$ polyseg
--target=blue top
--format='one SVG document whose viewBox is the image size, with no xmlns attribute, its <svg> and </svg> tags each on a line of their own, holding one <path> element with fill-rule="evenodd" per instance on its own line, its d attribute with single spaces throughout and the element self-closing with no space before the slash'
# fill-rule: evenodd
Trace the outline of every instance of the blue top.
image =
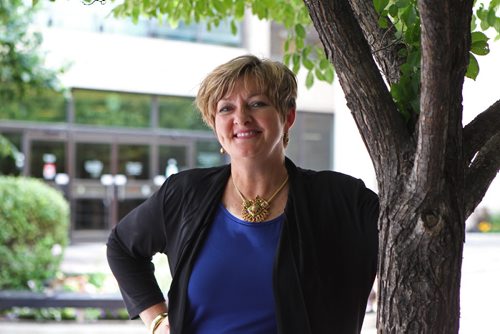
<svg viewBox="0 0 500 334">
<path fill-rule="evenodd" d="M 252 223 L 241 220 L 229 213 L 221 204 L 214 221 L 210 228 L 206 239 L 194 264 L 188 287 L 188 299 L 189 303 L 187 333 L 194 334 L 217 334 L 230 333 L 234 334 L 277 333 L 273 287 L 273 264 L 284 218 L 284 214 L 272 220 L 260 223 Z"/>
</svg>

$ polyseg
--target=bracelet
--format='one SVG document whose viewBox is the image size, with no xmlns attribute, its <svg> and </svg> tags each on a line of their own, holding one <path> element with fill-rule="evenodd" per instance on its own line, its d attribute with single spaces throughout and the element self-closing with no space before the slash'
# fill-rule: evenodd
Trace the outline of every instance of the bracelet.
<svg viewBox="0 0 500 334">
<path fill-rule="evenodd" d="M 151 323 L 150 328 L 150 334 L 154 334 L 155 331 L 160 325 L 163 321 L 164 319 L 168 317 L 168 313 L 164 312 L 166 313 L 161 313 L 156 316 Z"/>
</svg>

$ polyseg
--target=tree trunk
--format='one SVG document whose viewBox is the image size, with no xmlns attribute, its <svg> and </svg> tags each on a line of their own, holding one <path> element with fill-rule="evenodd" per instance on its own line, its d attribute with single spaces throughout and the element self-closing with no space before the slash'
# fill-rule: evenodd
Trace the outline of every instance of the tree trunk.
<svg viewBox="0 0 500 334">
<path fill-rule="evenodd" d="M 459 298 L 460 276 L 464 235 L 463 218 L 460 214 L 461 210 L 456 206 L 455 193 L 447 190 L 446 195 L 436 194 L 436 201 L 424 209 L 412 201 L 407 194 L 402 194 L 399 200 L 383 203 L 380 220 L 379 285 L 379 300 L 377 320 L 379 333 L 458 333 L 459 321 Z M 397 199 L 397 189 L 393 189 L 396 194 Z"/>
</svg>

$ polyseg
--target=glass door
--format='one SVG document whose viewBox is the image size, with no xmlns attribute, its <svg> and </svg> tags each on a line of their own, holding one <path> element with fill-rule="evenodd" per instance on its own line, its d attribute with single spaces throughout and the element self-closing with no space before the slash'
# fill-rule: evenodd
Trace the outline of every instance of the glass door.
<svg viewBox="0 0 500 334">
<path fill-rule="evenodd" d="M 114 176 L 115 180 L 116 218 L 116 222 L 126 216 L 130 211 L 141 203 L 152 194 L 155 189 L 152 181 L 151 158 L 151 145 L 145 144 L 119 144 L 117 147 L 117 172 Z"/>
<path fill-rule="evenodd" d="M 122 144 L 118 146 L 118 168 L 120 175 L 123 175 L 124 186 L 119 189 L 117 194 L 118 208 L 117 219 L 119 220 L 141 203 L 160 187 L 167 177 L 180 171 L 192 167 L 189 163 L 188 154 L 190 146 L 186 143 L 178 144 L 180 143 L 170 144 L 168 142 L 160 145 L 128 145 Z"/>
<path fill-rule="evenodd" d="M 72 187 L 72 193 L 74 216 L 74 231 L 107 231 L 134 208 L 140 204 L 159 188 L 168 175 L 191 167 L 189 155 L 191 145 L 187 143 L 176 143 L 170 146 L 168 142 L 160 145 L 153 143 L 139 143 L 121 139 L 119 143 L 113 138 L 109 138 L 109 142 L 87 142 L 77 141 L 74 145 L 75 166 Z"/>
<path fill-rule="evenodd" d="M 107 143 L 77 142 L 75 145 L 75 166 L 73 188 L 72 192 L 74 203 L 73 210 L 74 228 L 76 231 L 81 230 L 108 230 L 112 223 L 111 218 L 113 199 L 112 189 L 109 189 L 101 182 L 103 175 L 110 175 L 112 172 L 112 145 Z"/>
</svg>

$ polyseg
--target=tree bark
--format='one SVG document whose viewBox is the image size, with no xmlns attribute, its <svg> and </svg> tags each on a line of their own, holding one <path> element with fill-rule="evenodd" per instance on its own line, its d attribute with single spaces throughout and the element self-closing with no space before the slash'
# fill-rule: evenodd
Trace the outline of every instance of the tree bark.
<svg viewBox="0 0 500 334">
<path fill-rule="evenodd" d="M 500 164 L 500 100 L 498 100 L 486 110 L 480 114 L 464 128 L 464 145 L 465 183 L 464 199 L 465 205 L 465 217 L 469 216 L 480 202 L 485 194 L 489 186 L 498 173 Z"/>
<path fill-rule="evenodd" d="M 459 290 L 463 235 L 451 228 L 460 220 L 452 204 L 455 200 L 442 197 L 432 212 L 424 212 L 415 208 L 411 197 L 405 194 L 405 199 L 394 203 L 393 207 L 382 212 L 380 224 L 384 227 L 379 260 L 379 305 L 377 319 L 378 333 L 458 333 L 459 297 Z"/>
<path fill-rule="evenodd" d="M 460 277 L 463 245 L 465 232 L 464 220 L 484 190 L 500 167 L 500 158 L 493 158 L 493 154 L 500 151 L 500 136 L 493 130 L 486 136 L 475 135 L 475 131 L 466 131 L 466 137 L 471 143 L 466 155 L 475 150 L 479 152 L 473 164 L 465 163 L 462 121 L 462 89 L 470 45 L 470 22 L 472 11 L 472 1 L 435 0 L 422 0 L 418 2 L 422 26 L 421 99 L 415 139 L 403 123 L 385 85 L 372 53 L 375 46 L 388 42 L 377 40 L 385 36 L 374 23 L 374 10 L 365 9 L 373 3 L 357 0 L 304 0 L 328 56 L 334 65 L 347 102 L 373 161 L 378 180 L 381 211 L 379 219 L 379 305 L 377 319 L 379 333 L 458 333 Z M 473 192 L 469 198 L 465 195 L 466 181 L 477 177 L 481 173 L 485 178 L 475 190 L 467 183 Z M 393 64 L 379 67 L 386 77 L 395 69 L 397 61 L 389 57 L 384 64 Z M 497 119 L 498 113 L 488 119 Z"/>
<path fill-rule="evenodd" d="M 465 184 L 465 215 L 467 216 L 472 213 L 483 197 L 492 181 L 498 173 L 500 162 L 500 128 L 496 134 L 487 142 L 477 154 L 474 160 L 466 171 Z"/>
<path fill-rule="evenodd" d="M 480 114 L 464 128 L 464 158 L 467 163 L 471 163 L 474 157 L 485 143 L 496 134 L 500 133 L 500 99 Z"/>
<path fill-rule="evenodd" d="M 411 138 L 375 62 L 371 54 L 370 48 L 347 0 L 339 1 L 305 1 L 315 27 L 328 57 L 335 67 L 338 78 L 346 97 L 347 104 L 352 113 L 375 167 L 379 185 L 379 192 L 384 192 L 384 188 L 380 186 L 383 182 L 396 183 L 402 174 L 407 173 L 407 161 L 411 156 Z"/>
<path fill-rule="evenodd" d="M 400 76 L 400 66 L 404 63 L 404 59 L 399 55 L 399 51 L 405 47 L 397 39 L 395 35 L 395 28 L 384 29 L 380 28 L 378 24 L 379 15 L 377 14 L 371 1 L 359 0 L 350 0 L 350 4 L 363 32 L 364 36 L 368 43 L 371 51 L 376 61 L 389 85 L 399 82 Z"/>
</svg>

